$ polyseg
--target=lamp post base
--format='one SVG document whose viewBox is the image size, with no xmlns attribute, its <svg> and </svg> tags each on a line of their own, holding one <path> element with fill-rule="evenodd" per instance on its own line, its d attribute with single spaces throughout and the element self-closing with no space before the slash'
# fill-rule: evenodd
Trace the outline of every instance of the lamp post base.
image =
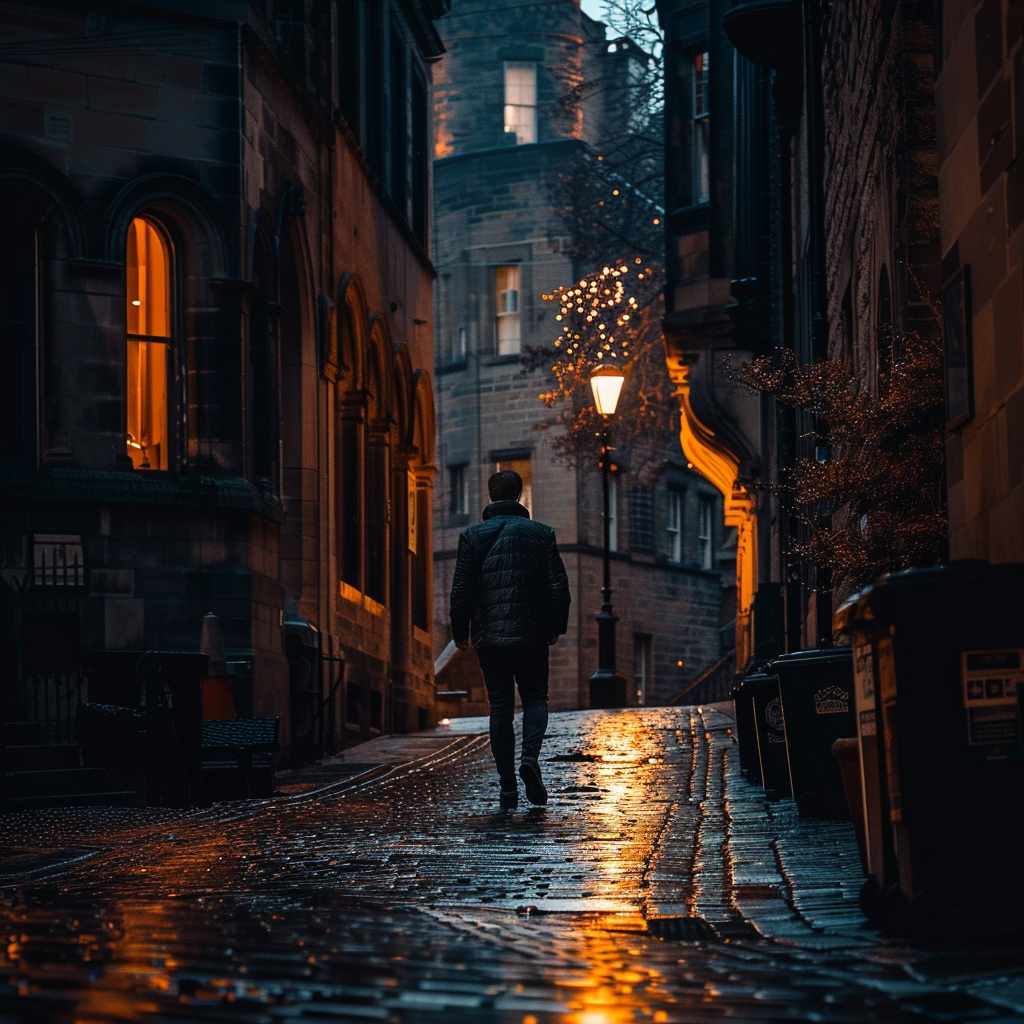
<svg viewBox="0 0 1024 1024">
<path fill-rule="evenodd" d="M 624 676 L 613 670 L 605 669 L 599 669 L 589 679 L 589 708 L 594 709 L 604 709 L 626 707 L 627 681 Z"/>
</svg>

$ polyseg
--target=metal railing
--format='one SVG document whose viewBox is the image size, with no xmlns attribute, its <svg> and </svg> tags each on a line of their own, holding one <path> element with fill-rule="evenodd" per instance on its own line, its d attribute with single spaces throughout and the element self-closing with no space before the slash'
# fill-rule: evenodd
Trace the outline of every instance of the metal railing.
<svg viewBox="0 0 1024 1024">
<path fill-rule="evenodd" d="M 25 719 L 40 723 L 43 743 L 73 742 L 78 705 L 87 700 L 87 679 L 80 660 L 79 600 L 86 584 L 80 540 L 49 539 L 34 545 L 32 572 L 26 578 L 20 592 L 20 710 Z"/>
</svg>

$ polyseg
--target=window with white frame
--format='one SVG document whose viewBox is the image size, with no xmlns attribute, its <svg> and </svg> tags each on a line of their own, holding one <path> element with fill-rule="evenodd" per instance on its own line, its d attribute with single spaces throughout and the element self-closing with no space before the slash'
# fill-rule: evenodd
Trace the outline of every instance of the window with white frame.
<svg viewBox="0 0 1024 1024">
<path fill-rule="evenodd" d="M 666 529 L 669 543 L 669 560 L 676 563 L 682 562 L 682 495 L 676 491 L 668 491 L 668 513 Z"/>
<path fill-rule="evenodd" d="M 708 53 L 704 52 L 694 56 L 692 73 L 693 117 L 693 204 L 709 203 L 710 193 L 709 144 L 709 96 Z"/>
<path fill-rule="evenodd" d="M 505 62 L 505 85 L 504 128 L 506 133 L 515 135 L 517 145 L 536 142 L 536 99 L 537 65 L 532 62 Z"/>
<path fill-rule="evenodd" d="M 609 519 L 609 551 L 618 552 L 618 534 L 617 511 L 618 502 L 617 487 L 617 474 L 611 473 L 608 481 L 609 493 L 608 509 Z"/>
<path fill-rule="evenodd" d="M 635 487 L 628 492 L 628 528 L 630 549 L 635 552 L 653 554 L 654 542 L 653 511 L 653 490 L 648 487 Z"/>
<path fill-rule="evenodd" d="M 698 527 L 698 540 L 701 569 L 713 569 L 713 528 L 715 504 L 714 497 L 702 496 L 700 500 Z"/>
<path fill-rule="evenodd" d="M 521 346 L 520 303 L 520 267 L 516 265 L 496 267 L 495 292 L 497 341 L 497 351 L 499 355 L 519 354 Z"/>
<path fill-rule="evenodd" d="M 469 487 L 468 466 L 464 464 L 449 466 L 450 514 L 454 516 L 459 515 L 469 514 Z"/>
</svg>

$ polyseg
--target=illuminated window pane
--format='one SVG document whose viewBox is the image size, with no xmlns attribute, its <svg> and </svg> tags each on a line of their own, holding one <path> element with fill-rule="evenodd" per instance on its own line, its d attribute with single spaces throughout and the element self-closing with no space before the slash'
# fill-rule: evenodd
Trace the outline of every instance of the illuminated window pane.
<svg viewBox="0 0 1024 1024">
<path fill-rule="evenodd" d="M 520 267 L 516 265 L 496 267 L 496 290 L 497 350 L 499 355 L 518 354 L 521 348 L 521 331 L 519 298 L 520 290 Z"/>
<path fill-rule="evenodd" d="M 167 344 L 129 338 L 127 348 L 128 380 L 128 453 L 136 469 L 168 469 L 167 430 Z"/>
<path fill-rule="evenodd" d="M 168 420 L 168 342 L 170 335 L 169 293 L 170 289 L 169 253 L 165 240 L 148 221 L 137 217 L 130 226 L 127 245 L 127 451 L 135 469 L 169 469 Z"/>
<path fill-rule="evenodd" d="M 127 288 L 127 322 L 129 335 L 170 338 L 169 293 L 169 262 L 166 244 L 151 223 L 137 217 L 129 228 L 127 262 L 128 273 Z"/>
<path fill-rule="evenodd" d="M 515 135 L 517 144 L 528 144 L 536 142 L 536 63 L 508 62 L 505 66 L 505 91 L 504 124 L 506 133 Z"/>
</svg>

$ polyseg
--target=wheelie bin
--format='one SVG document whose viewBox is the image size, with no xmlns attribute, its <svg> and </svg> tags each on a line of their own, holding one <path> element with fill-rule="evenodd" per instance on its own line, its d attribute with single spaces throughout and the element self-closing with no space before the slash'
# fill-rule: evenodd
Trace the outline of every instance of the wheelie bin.
<svg viewBox="0 0 1024 1024">
<path fill-rule="evenodd" d="M 759 781 L 769 796 L 775 798 L 789 795 L 790 789 L 785 737 L 785 726 L 779 693 L 778 676 L 761 672 L 748 675 L 744 681 L 744 686 L 750 688 L 758 752 Z"/>
<path fill-rule="evenodd" d="M 856 736 L 856 719 L 852 702 L 852 650 L 845 647 L 801 651 L 783 655 L 772 662 L 770 670 L 778 676 L 792 792 L 801 815 L 831 818 L 849 818 L 849 811 L 839 766 L 831 752 L 836 739 Z"/>
<path fill-rule="evenodd" d="M 868 873 L 861 902 L 867 914 L 899 930 L 921 935 L 978 933 L 1024 925 L 1024 762 L 1019 694 L 1024 687 L 1024 565 L 967 561 L 891 574 L 854 597 L 836 612 L 836 626 L 853 639 L 856 710 L 860 747 Z"/>
<path fill-rule="evenodd" d="M 752 782 L 760 785 L 760 771 L 758 759 L 756 726 L 755 725 L 751 689 L 743 679 L 732 691 L 734 701 L 736 729 L 741 772 Z"/>
</svg>

